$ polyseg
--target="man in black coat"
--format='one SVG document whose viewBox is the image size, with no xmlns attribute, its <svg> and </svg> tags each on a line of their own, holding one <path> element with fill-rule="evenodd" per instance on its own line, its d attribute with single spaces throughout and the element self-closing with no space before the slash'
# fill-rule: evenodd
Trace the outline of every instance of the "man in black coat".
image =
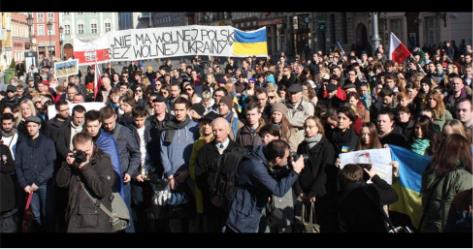
<svg viewBox="0 0 473 250">
<path fill-rule="evenodd" d="M 238 144 L 230 140 L 229 136 L 231 132 L 229 124 L 227 120 L 221 117 L 218 117 L 212 123 L 212 128 L 215 138 L 211 143 L 204 145 L 198 154 L 196 169 L 196 179 L 197 185 L 202 191 L 204 203 L 204 208 L 205 220 L 207 221 L 205 231 L 214 233 L 221 232 L 227 218 L 227 214 L 224 208 L 224 201 L 215 195 L 216 193 L 216 178 L 219 170 L 222 166 L 219 163 L 221 159 L 224 155 L 242 148 Z"/>
<path fill-rule="evenodd" d="M 86 109 L 81 105 L 76 105 L 72 110 L 71 115 L 71 119 L 65 122 L 58 133 L 58 135 L 55 140 L 56 148 L 59 155 L 64 162 L 69 151 L 72 150 L 72 139 L 74 135 L 82 131 L 83 123 L 84 125 Z"/>
<path fill-rule="evenodd" d="M 67 232 L 113 232 L 109 217 L 102 209 L 98 208 L 96 203 L 85 193 L 87 192 L 95 199 L 110 210 L 111 208 L 111 199 L 112 191 L 116 178 L 109 156 L 98 149 L 94 144 L 91 136 L 84 132 L 75 135 L 73 139 L 74 150 L 81 151 L 85 154 L 85 161 L 81 162 L 77 162 L 74 153 L 68 153 L 66 160 L 67 164 L 63 164 L 55 178 L 59 187 L 69 188 L 69 195 L 67 209 L 67 219 L 68 221 Z"/>
<path fill-rule="evenodd" d="M 60 101 L 55 104 L 55 106 L 57 113 L 55 117 L 51 119 L 46 122 L 46 127 L 45 134 L 50 137 L 53 141 L 56 141 L 57 136 L 60 136 L 59 132 L 61 131 L 61 127 L 65 124 L 66 120 L 68 120 L 69 116 L 69 106 L 67 102 L 65 101 Z"/>
<path fill-rule="evenodd" d="M 0 233 L 13 233 L 17 231 L 17 223 L 16 219 L 17 215 L 17 209 L 18 205 L 16 199 L 16 187 L 12 178 L 12 175 L 15 171 L 15 164 L 10 150 L 8 146 L 3 144 L 0 144 L 0 201 Z"/>
</svg>

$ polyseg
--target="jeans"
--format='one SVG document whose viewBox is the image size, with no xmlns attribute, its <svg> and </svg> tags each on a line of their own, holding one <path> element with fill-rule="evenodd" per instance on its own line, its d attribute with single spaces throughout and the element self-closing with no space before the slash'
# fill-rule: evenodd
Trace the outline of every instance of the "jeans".
<svg viewBox="0 0 473 250">
<path fill-rule="evenodd" d="M 130 219 L 128 227 L 125 230 L 126 233 L 135 233 L 135 231 L 132 213 L 131 202 L 131 183 L 129 182 L 127 183 L 123 183 L 123 188 L 122 186 L 125 196 L 123 197 L 125 197 L 124 201 L 127 206 L 128 209 L 130 214 Z"/>
<path fill-rule="evenodd" d="M 54 222 L 53 221 L 54 216 L 55 196 L 55 190 L 53 189 L 53 185 L 49 184 L 38 185 L 38 189 L 33 194 L 31 202 L 31 208 L 34 220 L 40 227 L 49 232 L 53 231 Z"/>
</svg>

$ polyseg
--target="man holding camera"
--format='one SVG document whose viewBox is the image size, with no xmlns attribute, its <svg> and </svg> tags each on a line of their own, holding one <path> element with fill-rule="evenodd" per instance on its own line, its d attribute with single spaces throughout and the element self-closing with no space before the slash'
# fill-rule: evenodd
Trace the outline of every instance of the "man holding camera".
<svg viewBox="0 0 473 250">
<path fill-rule="evenodd" d="M 257 233 L 262 213 L 263 208 L 272 194 L 281 197 L 290 189 L 297 179 L 299 174 L 304 167 L 304 161 L 302 156 L 297 159 L 290 158 L 290 148 L 286 141 L 280 140 L 274 140 L 264 147 L 260 147 L 258 151 L 251 152 L 248 158 L 244 160 L 240 163 L 236 178 L 236 192 L 234 197 L 226 224 L 226 232 L 235 233 Z M 278 180 L 271 176 L 269 171 L 274 168 L 286 167 L 290 160 L 292 169 L 288 175 Z"/>
<path fill-rule="evenodd" d="M 57 185 L 61 187 L 69 187 L 69 195 L 67 209 L 67 222 L 68 220 L 67 232 L 113 232 L 110 217 L 88 196 L 87 192 L 111 211 L 111 199 L 112 189 L 116 180 L 110 157 L 100 150 L 95 147 L 92 137 L 83 131 L 74 136 L 73 141 L 74 152 L 68 153 L 65 164 L 59 169 L 56 177 Z"/>
</svg>

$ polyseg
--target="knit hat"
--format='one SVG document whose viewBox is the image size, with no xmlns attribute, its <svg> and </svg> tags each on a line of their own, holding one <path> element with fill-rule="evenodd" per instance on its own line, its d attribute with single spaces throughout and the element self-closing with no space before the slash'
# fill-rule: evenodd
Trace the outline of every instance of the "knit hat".
<svg viewBox="0 0 473 250">
<path fill-rule="evenodd" d="M 221 98 L 220 102 L 225 104 L 229 107 L 230 111 L 233 107 L 233 101 L 231 97 L 229 96 L 225 96 Z"/>
<path fill-rule="evenodd" d="M 287 106 L 282 103 L 275 103 L 272 105 L 272 109 L 271 112 L 273 112 L 277 111 L 283 113 L 281 114 L 286 114 L 288 111 Z"/>
<path fill-rule="evenodd" d="M 195 111 L 201 116 L 203 116 L 205 112 L 205 107 L 200 103 L 195 103 L 197 104 L 193 104 L 191 107 L 191 109 Z"/>
</svg>

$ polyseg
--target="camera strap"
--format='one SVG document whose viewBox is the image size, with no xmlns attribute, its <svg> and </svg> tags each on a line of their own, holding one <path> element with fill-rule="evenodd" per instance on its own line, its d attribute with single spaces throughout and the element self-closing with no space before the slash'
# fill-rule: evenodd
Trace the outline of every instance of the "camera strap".
<svg viewBox="0 0 473 250">
<path fill-rule="evenodd" d="M 80 180 L 79 182 L 80 184 L 83 189 L 89 198 L 96 204 L 98 203 L 101 210 L 105 213 L 110 217 L 113 218 L 115 217 L 112 212 L 107 208 L 97 199 L 93 197 L 92 196 L 85 187 L 84 185 Z"/>
</svg>

